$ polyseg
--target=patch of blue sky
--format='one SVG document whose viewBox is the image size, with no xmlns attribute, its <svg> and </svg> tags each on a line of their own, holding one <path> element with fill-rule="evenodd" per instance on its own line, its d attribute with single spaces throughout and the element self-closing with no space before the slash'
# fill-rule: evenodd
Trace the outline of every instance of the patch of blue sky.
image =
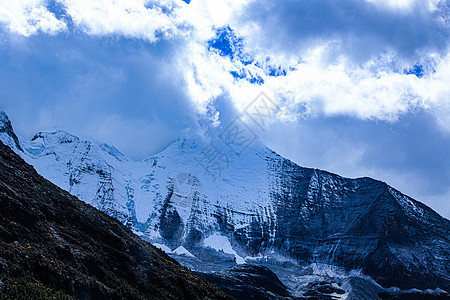
<svg viewBox="0 0 450 300">
<path fill-rule="evenodd" d="M 67 12 L 67 10 L 65 6 L 60 2 L 53 0 L 49 0 L 46 4 L 46 6 L 47 10 L 53 14 L 57 19 L 62 21 L 66 24 L 68 29 L 70 30 L 74 29 L 74 25 L 71 17 Z"/>
<path fill-rule="evenodd" d="M 63 21 L 71 20 L 71 18 L 67 11 L 66 7 L 60 2 L 58 2 L 54 0 L 49 0 L 46 4 L 46 6 L 47 10 L 53 14 L 58 20 L 65 20 Z"/>
<path fill-rule="evenodd" d="M 244 39 L 236 35 L 233 29 L 228 26 L 216 29 L 216 34 L 214 38 L 208 41 L 208 50 L 214 52 L 223 57 L 227 57 L 239 65 L 244 66 L 238 70 L 230 71 L 230 73 L 235 79 L 240 80 L 244 79 L 254 84 L 263 84 L 264 80 L 260 75 L 256 75 L 244 68 L 250 65 L 255 66 L 261 70 L 263 74 L 274 77 L 287 75 L 287 71 L 281 66 L 275 66 L 270 64 L 270 59 L 267 57 L 263 63 L 258 62 L 253 59 L 250 54 L 244 51 Z"/>
<path fill-rule="evenodd" d="M 230 71 L 230 74 L 236 79 L 242 79 L 246 78 L 246 75 L 244 71 L 243 73 L 241 69 L 240 71 Z"/>
<path fill-rule="evenodd" d="M 264 64 L 256 63 L 254 64 L 258 67 L 263 70 L 266 75 L 273 77 L 285 76 L 288 74 L 287 73 L 286 69 L 279 65 L 275 65 L 270 63 L 270 59 L 266 59 Z"/>
<path fill-rule="evenodd" d="M 216 29 L 216 37 L 208 41 L 208 49 L 217 53 L 222 56 L 226 56 L 233 60 L 236 58 L 240 60 L 242 58 L 243 40 L 241 37 L 236 36 L 235 32 L 228 26 L 220 28 Z"/>
<path fill-rule="evenodd" d="M 216 29 L 216 36 L 208 42 L 208 49 L 213 52 L 215 52 L 221 56 L 228 57 L 232 60 L 238 61 L 245 66 L 251 65 L 254 61 L 251 57 L 251 55 L 243 51 L 244 47 L 244 41 L 242 37 L 237 36 L 233 30 L 228 26 L 220 28 Z"/>
<path fill-rule="evenodd" d="M 63 19 L 67 18 L 67 14 L 66 9 L 63 4 L 54 0 L 49 0 L 46 4 L 46 9 L 47 7 L 48 11 L 55 15 L 56 18 L 60 20 Z"/>
<path fill-rule="evenodd" d="M 419 62 L 417 62 L 411 67 L 403 69 L 403 74 L 411 75 L 415 75 L 419 78 L 421 78 L 427 75 L 427 74 L 431 74 L 436 72 L 436 69 L 437 61 L 431 58 L 427 58 L 427 59 L 422 60 Z"/>
<path fill-rule="evenodd" d="M 248 81 L 253 84 L 255 84 L 259 85 L 264 84 L 264 79 L 258 75 L 253 75 L 255 76 L 250 76 L 252 77 L 245 79 Z"/>
<path fill-rule="evenodd" d="M 267 75 L 274 77 L 282 76 L 286 76 L 287 74 L 286 70 L 280 67 L 274 68 L 275 67 L 270 67 L 269 70 L 269 74 Z"/>
<path fill-rule="evenodd" d="M 404 73 L 410 75 L 408 74 L 412 74 L 418 77 L 418 78 L 422 78 L 423 77 L 425 73 L 423 65 L 419 64 L 415 64 L 412 68 L 404 70 Z"/>
<path fill-rule="evenodd" d="M 256 74 L 253 74 L 247 70 L 243 68 L 237 71 L 230 71 L 230 74 L 237 80 L 242 80 L 244 79 L 253 84 L 257 84 L 259 85 L 264 84 L 264 79 L 260 76 Z"/>
</svg>

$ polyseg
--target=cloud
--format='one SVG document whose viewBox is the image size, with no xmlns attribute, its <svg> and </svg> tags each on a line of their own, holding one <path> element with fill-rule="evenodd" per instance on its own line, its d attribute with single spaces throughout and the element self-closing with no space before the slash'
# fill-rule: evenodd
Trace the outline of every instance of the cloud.
<svg viewBox="0 0 450 300">
<path fill-rule="evenodd" d="M 286 119 L 295 119 L 306 114 L 349 115 L 360 118 L 394 121 L 400 116 L 420 108 L 442 108 L 450 95 L 446 82 L 449 74 L 449 23 L 445 16 L 449 9 L 446 1 L 409 0 L 383 1 L 374 0 L 316 1 L 243 1 L 238 3 L 227 0 L 214 1 L 194 0 L 188 4 L 182 1 L 148 1 L 142 0 L 122 1 L 102 0 L 98 1 L 60 0 L 50 1 L 17 1 L 11 6 L 3 5 L 0 18 L 11 31 L 28 36 L 41 31 L 54 34 L 71 26 L 73 32 L 81 31 L 94 36 L 111 36 L 140 39 L 154 44 L 166 40 L 178 44 L 175 68 L 181 70 L 190 97 L 199 113 L 209 113 L 213 121 L 217 114 L 211 106 L 215 98 L 226 94 L 239 111 L 263 89 L 270 94 L 282 108 Z M 218 39 L 223 28 L 228 28 L 227 36 L 236 38 L 234 47 L 241 55 L 231 56 L 210 48 L 211 41 Z M 58 4 L 63 13 L 58 18 L 51 12 Z M 423 71 L 419 76 L 410 71 L 417 65 Z M 283 76 L 273 76 L 273 70 L 281 70 Z M 442 123 L 442 116 L 436 119 Z"/>
<path fill-rule="evenodd" d="M 110 143 L 134 158 L 141 158 L 164 147 L 170 141 L 190 130 L 224 125 L 236 116 L 263 90 L 281 107 L 270 133 L 261 135 L 270 146 L 301 164 L 327 169 L 348 176 L 370 175 L 387 181 L 421 200 L 442 199 L 450 193 L 441 188 L 448 186 L 449 162 L 445 154 L 450 136 L 450 6 L 448 0 L 265 0 L 259 1 L 209 0 L 132 0 L 128 1 L 106 0 L 34 0 L 12 1 L 0 0 L 0 72 L 5 75 L 0 82 L 0 104 L 10 115 L 19 131 L 29 137 L 38 129 L 63 129 Z"/>
<path fill-rule="evenodd" d="M 57 19 L 53 13 L 49 12 L 45 5 L 46 1 L 42 0 L 26 0 L 16 1 L 0 0 L 0 23 L 4 23 L 9 30 L 24 36 L 29 36 L 41 32 L 49 34 L 55 34 L 62 31 L 66 31 L 67 27 L 63 21 Z"/>
<path fill-rule="evenodd" d="M 197 76 L 188 77 L 197 102 L 208 103 L 222 92 L 227 93 L 238 109 L 244 108 L 260 90 L 265 90 L 282 108 L 287 119 L 302 118 L 305 114 L 322 115 L 348 115 L 363 119 L 377 119 L 391 122 L 406 114 L 422 109 L 437 111 L 447 108 L 450 91 L 447 83 L 449 76 L 449 24 L 442 19 L 443 8 L 438 9 L 442 4 L 435 1 L 392 1 L 385 4 L 377 1 L 259 1 L 249 3 L 242 12 L 237 12 L 234 18 L 230 20 L 232 32 L 242 44 L 238 50 L 251 59 L 246 61 L 242 57 L 218 51 L 205 51 L 204 45 L 196 45 L 195 51 L 189 51 L 189 59 Z M 267 60 L 286 72 L 283 76 L 273 76 L 266 71 Z M 412 71 L 416 66 L 424 72 L 417 75 Z M 222 38 L 220 28 L 213 40 Z"/>
<path fill-rule="evenodd" d="M 172 11 L 178 6 L 176 1 L 168 1 L 164 2 L 158 1 L 147 1 L 137 0 L 119 1 L 101 0 L 97 1 L 81 0 L 60 0 L 66 8 L 66 13 L 70 16 L 73 23 L 79 28 L 93 35 L 121 35 L 126 37 L 139 38 L 145 39 L 151 42 L 155 42 L 160 38 L 168 38 L 176 36 L 180 33 L 178 27 L 183 25 L 181 20 Z"/>
<path fill-rule="evenodd" d="M 384 51 L 393 51 L 405 57 L 419 57 L 422 51 L 435 50 L 447 50 L 449 34 L 449 25 L 442 21 L 440 15 L 441 9 L 437 9 L 435 5 L 430 5 L 435 1 L 357 1 L 351 0 L 335 1 L 331 0 L 313 1 L 265 1 L 252 2 L 241 16 L 241 22 L 252 22 L 254 25 L 248 35 L 252 44 L 277 52 L 299 55 L 305 50 L 323 42 L 337 40 L 341 42 L 336 52 L 344 51 L 355 61 L 364 61 Z"/>
</svg>

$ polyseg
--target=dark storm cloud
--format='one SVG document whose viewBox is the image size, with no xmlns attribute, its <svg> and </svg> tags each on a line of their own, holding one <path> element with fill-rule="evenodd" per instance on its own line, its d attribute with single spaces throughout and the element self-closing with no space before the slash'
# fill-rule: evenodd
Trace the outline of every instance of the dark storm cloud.
<svg viewBox="0 0 450 300">
<path fill-rule="evenodd" d="M 296 1 L 292 0 L 272 1 L 253 1 L 242 15 L 242 19 L 255 22 L 262 27 L 262 35 L 253 38 L 266 47 L 279 52 L 299 53 L 318 41 L 338 39 L 342 42 L 340 46 L 343 53 L 351 56 L 358 61 L 363 61 L 384 51 L 394 50 L 403 57 L 415 60 L 419 58 L 422 51 L 446 51 L 449 40 L 449 26 L 442 22 L 442 14 L 446 14 L 446 6 L 441 5 L 440 10 L 432 11 L 428 8 L 426 1 L 414 1 L 409 8 L 391 8 L 366 1 L 346 0 L 339 1 L 329 0 L 308 0 Z"/>
</svg>

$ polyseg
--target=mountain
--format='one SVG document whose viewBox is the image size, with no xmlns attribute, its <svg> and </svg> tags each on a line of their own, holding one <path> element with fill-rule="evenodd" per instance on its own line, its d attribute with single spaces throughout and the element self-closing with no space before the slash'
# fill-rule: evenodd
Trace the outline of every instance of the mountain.
<svg viewBox="0 0 450 300">
<path fill-rule="evenodd" d="M 46 180 L 0 141 L 0 299 L 180 299 L 229 299 L 224 293 L 177 263 L 163 252 L 137 237 L 130 230 L 114 219 L 83 202 Z"/>
<path fill-rule="evenodd" d="M 425 205 L 405 195 L 383 182 L 368 178 L 349 179 L 325 171 L 301 167 L 277 154 L 256 140 L 240 154 L 235 154 L 233 146 L 219 137 L 210 139 L 194 138 L 177 140 L 160 153 L 139 161 L 130 160 L 117 149 L 106 144 L 91 142 L 62 131 L 37 133 L 30 142 L 16 136 L 7 117 L 3 114 L 3 128 L 9 128 L 0 132 L 0 139 L 9 145 L 41 174 L 67 191 L 119 220 L 144 239 L 160 247 L 181 261 L 191 257 L 190 267 L 205 271 L 199 266 L 211 264 L 229 266 L 238 263 L 251 262 L 264 264 L 276 262 L 280 264 L 288 262 L 298 269 L 325 266 L 351 274 L 367 276 L 385 288 L 450 290 L 450 222 Z M 196 266 L 192 261 L 194 257 L 200 259 Z M 297 289 L 295 284 L 291 284 L 290 289 Z M 281 280 L 284 274 L 278 273 Z"/>
</svg>

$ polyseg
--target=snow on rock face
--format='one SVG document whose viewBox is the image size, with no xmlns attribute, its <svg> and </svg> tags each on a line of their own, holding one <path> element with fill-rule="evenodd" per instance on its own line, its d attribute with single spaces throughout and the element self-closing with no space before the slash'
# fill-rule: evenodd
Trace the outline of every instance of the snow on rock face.
<svg viewBox="0 0 450 300">
<path fill-rule="evenodd" d="M 424 205 L 403 195 L 384 183 L 368 178 L 348 179 L 320 170 L 303 168 L 280 156 L 256 141 L 239 155 L 222 143 L 214 143 L 225 166 L 213 175 L 214 164 L 207 161 L 211 158 L 212 144 L 199 138 L 177 140 L 161 152 L 142 161 L 131 161 L 114 147 L 81 139 L 63 131 L 37 134 L 30 142 L 16 136 L 5 114 L 0 114 L 0 139 L 36 168 L 39 173 L 72 194 L 121 221 L 145 239 L 172 249 L 206 247 L 234 255 L 238 263 L 243 261 L 242 257 L 275 256 L 291 259 L 301 264 L 320 263 L 334 265 L 348 269 L 359 269 L 386 284 L 394 284 L 401 287 L 436 288 L 449 289 L 450 266 L 445 261 L 450 255 L 449 222 Z"/>
<path fill-rule="evenodd" d="M 165 245 L 157 243 L 153 243 L 153 247 L 154 246 L 160 249 L 168 254 L 172 253 L 172 250 L 168 247 Z"/>
<path fill-rule="evenodd" d="M 172 251 L 172 255 L 173 254 L 189 257 L 195 257 L 195 256 L 182 246 L 179 246 L 179 247 Z"/>
<path fill-rule="evenodd" d="M 9 119 L 5 112 L 1 111 L 0 114 L 0 139 L 4 144 L 8 146 L 15 151 L 22 151 L 22 150 L 19 139 L 18 138 L 15 134 L 13 128 Z"/>
<path fill-rule="evenodd" d="M 217 233 L 214 233 L 205 239 L 203 243 L 206 247 L 209 247 L 218 251 L 222 251 L 225 253 L 231 254 L 235 256 L 236 262 L 238 264 L 243 264 L 245 263 L 245 259 L 244 259 L 236 253 L 236 252 L 233 248 L 228 238 Z"/>
</svg>

